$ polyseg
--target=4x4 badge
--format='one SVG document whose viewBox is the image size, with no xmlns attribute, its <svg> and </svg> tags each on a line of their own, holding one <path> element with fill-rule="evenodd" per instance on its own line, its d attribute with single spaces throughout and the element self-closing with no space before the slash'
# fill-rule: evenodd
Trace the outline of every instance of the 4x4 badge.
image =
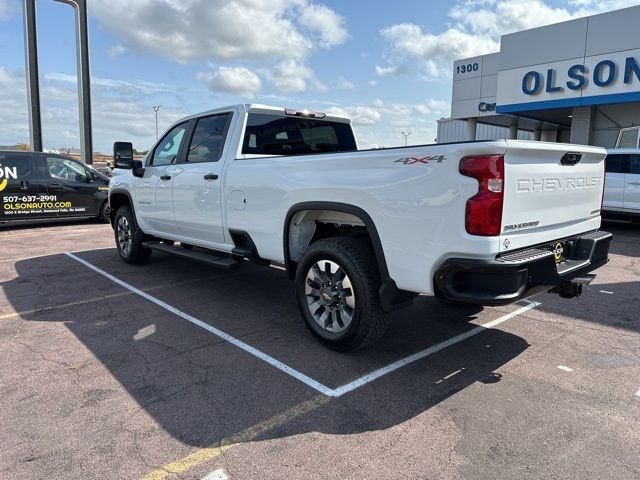
<svg viewBox="0 0 640 480">
<path fill-rule="evenodd" d="M 406 157 L 395 160 L 394 163 L 401 163 L 407 165 L 419 163 L 424 164 L 435 161 L 437 163 L 443 163 L 441 162 L 447 158 L 442 155 L 432 155 L 434 156 L 416 157 Z"/>
</svg>

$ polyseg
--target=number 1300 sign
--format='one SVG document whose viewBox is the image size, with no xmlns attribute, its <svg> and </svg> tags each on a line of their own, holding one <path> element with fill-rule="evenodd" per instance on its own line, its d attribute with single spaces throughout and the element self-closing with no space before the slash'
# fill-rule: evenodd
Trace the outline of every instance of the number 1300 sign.
<svg viewBox="0 0 640 480">
<path fill-rule="evenodd" d="M 458 74 L 478 71 L 479 67 L 479 63 L 471 63 L 467 64 L 459 65 L 456 68 L 456 73 Z"/>
</svg>

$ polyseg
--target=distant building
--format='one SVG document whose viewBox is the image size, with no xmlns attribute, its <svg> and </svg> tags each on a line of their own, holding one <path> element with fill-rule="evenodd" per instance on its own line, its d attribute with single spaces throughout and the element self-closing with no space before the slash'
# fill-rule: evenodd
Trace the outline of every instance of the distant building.
<svg viewBox="0 0 640 480">
<path fill-rule="evenodd" d="M 438 121 L 438 142 L 507 138 L 524 138 L 528 135 L 537 140 L 613 147 L 620 129 L 640 125 L 640 24 L 640 5 L 628 8 L 519 32 L 503 35 L 499 52 L 455 61 L 453 67 L 453 83 L 451 117 Z"/>
</svg>

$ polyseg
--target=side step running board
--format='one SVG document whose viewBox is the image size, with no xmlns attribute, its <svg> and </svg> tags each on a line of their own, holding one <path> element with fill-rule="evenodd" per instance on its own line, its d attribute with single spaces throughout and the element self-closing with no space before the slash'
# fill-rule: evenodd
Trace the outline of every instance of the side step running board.
<svg viewBox="0 0 640 480">
<path fill-rule="evenodd" d="M 223 254 L 213 253 L 208 253 L 197 249 L 188 250 L 179 246 L 168 245 L 159 241 L 147 241 L 142 244 L 144 247 L 163 252 L 194 260 L 202 262 L 219 268 L 228 269 L 238 268 L 239 263 L 231 257 Z"/>
</svg>

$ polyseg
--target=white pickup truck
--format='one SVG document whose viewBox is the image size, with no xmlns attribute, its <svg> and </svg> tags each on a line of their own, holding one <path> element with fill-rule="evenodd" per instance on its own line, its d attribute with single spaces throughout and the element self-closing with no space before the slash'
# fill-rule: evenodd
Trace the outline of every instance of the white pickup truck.
<svg viewBox="0 0 640 480">
<path fill-rule="evenodd" d="M 593 277 L 589 272 L 607 263 L 611 234 L 599 230 L 603 189 L 605 149 L 595 147 L 511 140 L 429 145 L 359 151 L 349 120 L 340 116 L 255 105 L 237 105 L 194 115 L 174 123 L 142 160 L 134 160 L 131 142 L 114 143 L 114 169 L 109 194 L 117 250 L 125 263 L 146 263 L 153 249 L 176 254 L 229 269 L 246 260 L 264 264 L 282 263 L 294 283 L 300 310 L 309 329 L 327 346 L 342 351 L 357 349 L 381 337 L 387 326 L 389 312 L 410 302 L 418 293 L 431 294 L 448 301 L 501 306 L 549 289 L 567 298 L 577 296 Z"/>
</svg>

